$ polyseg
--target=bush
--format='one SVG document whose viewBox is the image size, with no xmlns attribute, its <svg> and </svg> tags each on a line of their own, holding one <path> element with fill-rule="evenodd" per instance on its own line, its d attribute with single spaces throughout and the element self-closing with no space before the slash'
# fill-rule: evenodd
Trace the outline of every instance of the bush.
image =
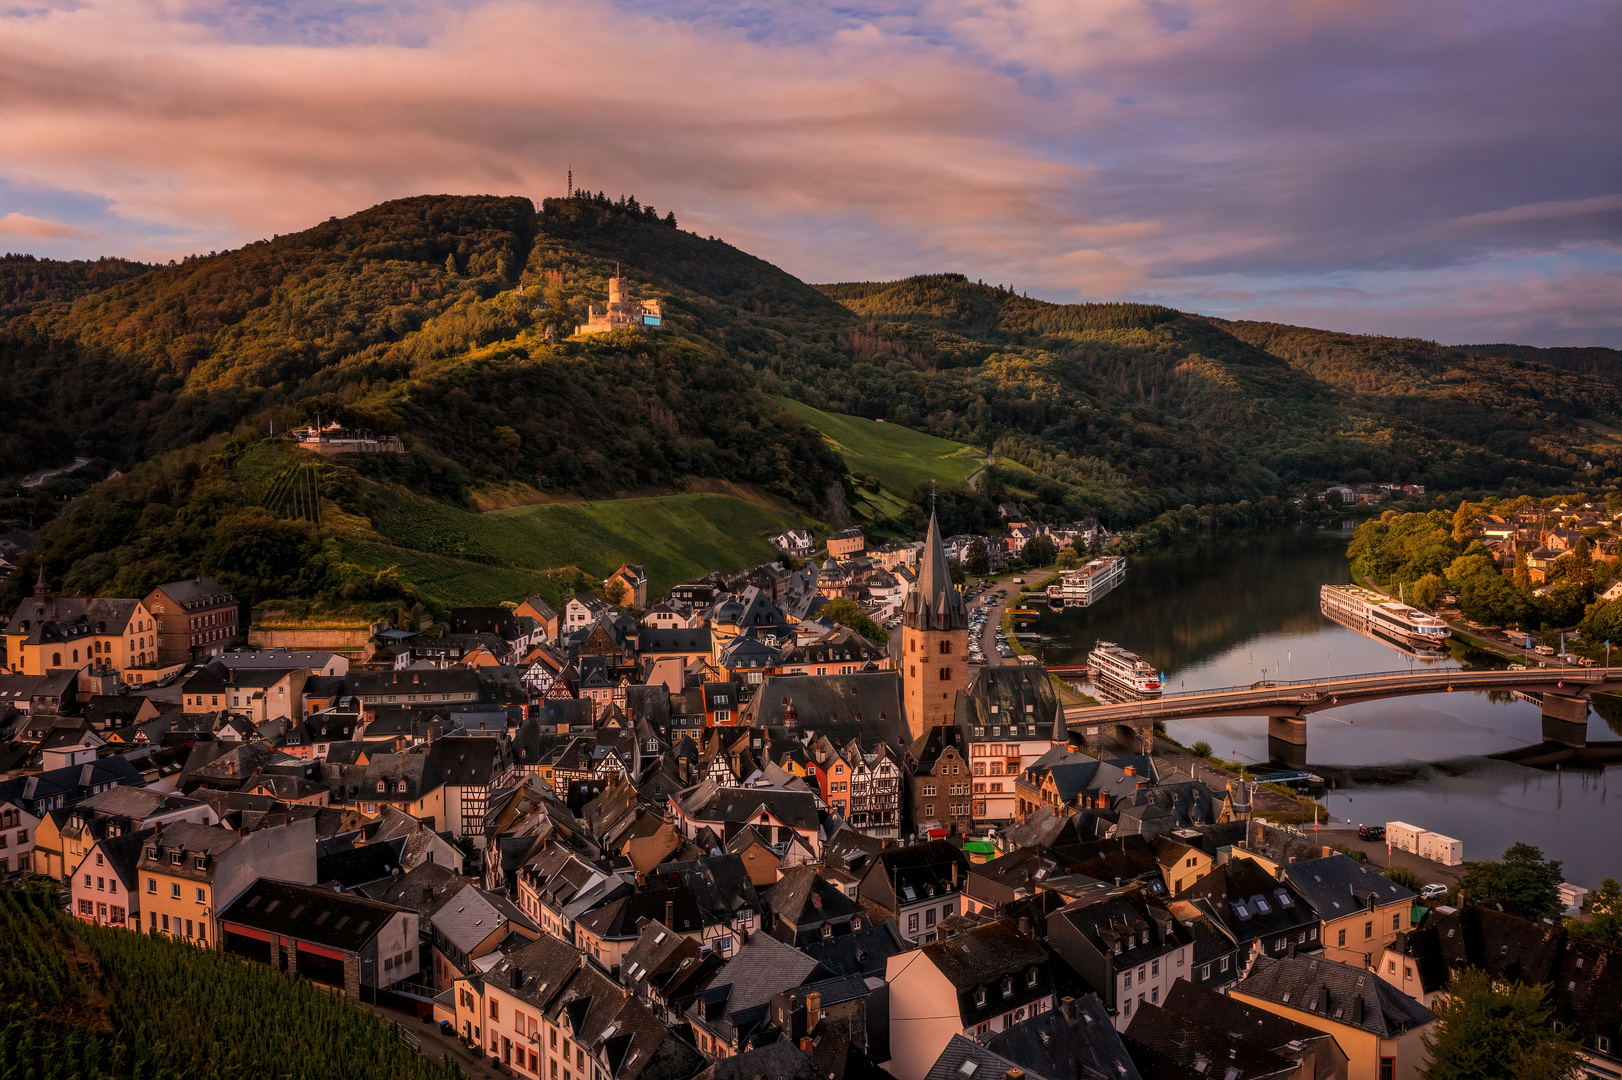
<svg viewBox="0 0 1622 1080">
<path fill-rule="evenodd" d="M 1333 850 L 1351 857 L 1360 863 L 1367 863 L 1368 859 L 1367 854 L 1362 851 L 1343 844 L 1335 844 L 1331 846 Z"/>
<path fill-rule="evenodd" d="M 1394 866 L 1385 871 L 1385 876 L 1395 884 L 1407 889 L 1417 894 L 1424 884 L 1417 874 L 1406 867 Z"/>
<path fill-rule="evenodd" d="M 1212 752 L 1212 748 L 1208 742 L 1202 740 L 1196 742 L 1191 748 L 1191 752 L 1197 757 L 1204 759 L 1210 758 Z"/>
</svg>

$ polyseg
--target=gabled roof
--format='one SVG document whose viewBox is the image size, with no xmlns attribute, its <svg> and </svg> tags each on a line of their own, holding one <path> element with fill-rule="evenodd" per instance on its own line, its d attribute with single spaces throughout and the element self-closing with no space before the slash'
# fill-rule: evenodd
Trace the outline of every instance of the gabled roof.
<svg viewBox="0 0 1622 1080">
<path fill-rule="evenodd" d="M 900 674 L 894 670 L 823 676 L 795 675 L 768 677 L 758 688 L 748 710 L 755 727 L 790 727 L 824 734 L 839 745 L 858 737 L 867 748 L 880 742 L 902 746 L 911 737 L 902 708 Z"/>
<path fill-rule="evenodd" d="M 826 974 L 817 963 L 802 952 L 765 934 L 754 934 L 711 979 L 705 989 L 726 988 L 725 1016 L 736 1018 L 752 1009 L 764 1006 L 774 995 Z"/>
<path fill-rule="evenodd" d="M 778 881 L 765 890 L 762 898 L 778 918 L 796 926 L 806 926 L 832 920 L 844 920 L 861 912 L 860 906 L 835 885 L 822 877 L 812 865 L 800 865 L 787 870 Z"/>
<path fill-rule="evenodd" d="M 239 895 L 220 915 L 221 920 L 347 952 L 358 952 L 396 916 L 407 910 L 363 898 L 355 894 L 261 878 Z"/>
<path fill-rule="evenodd" d="M 1107 1011 L 1096 994 L 1088 994 L 1004 1029 L 989 1039 L 987 1048 L 1018 1064 L 1029 1075 L 1033 1073 L 1058 1077 L 1101 1077 L 1116 1080 L 1139 1080 L 1138 1071 L 1123 1042 L 1111 1022 Z M 998 1080 L 994 1075 L 985 1080 Z"/>
<path fill-rule="evenodd" d="M 1396 903 L 1410 903 L 1417 897 L 1414 892 L 1393 882 L 1382 874 L 1342 853 L 1287 864 L 1282 867 L 1284 876 L 1317 913 L 1320 920 L 1329 921 L 1360 910 L 1366 910 L 1371 902 L 1377 906 Z"/>
<path fill-rule="evenodd" d="M 801 951 L 834 975 L 884 976 L 888 957 L 909 950 L 912 946 L 900 934 L 893 919 L 885 918 L 882 922 L 826 939 L 814 940 L 800 947 Z"/>
<path fill-rule="evenodd" d="M 1234 991 L 1376 1034 L 1382 1038 L 1391 1038 L 1433 1020 L 1432 1012 L 1370 971 L 1316 957 L 1294 956 L 1279 958 L 1257 957 L 1248 976 L 1235 985 Z"/>
<path fill-rule="evenodd" d="M 1030 935 L 1021 933 L 1014 920 L 1004 919 L 965 931 L 945 940 L 923 945 L 922 952 L 959 991 L 991 984 L 1004 977 L 1022 972 L 1033 965 L 1048 963 L 1049 955 L 1043 945 Z"/>
<path fill-rule="evenodd" d="M 1069 1072 L 1051 1075 L 1043 1074 L 1028 1069 L 955 1032 L 935 1062 L 924 1076 L 924 1080 L 1000 1080 L 1012 1070 L 1023 1069 L 1026 1080 L 1066 1080 L 1074 1074 Z"/>
</svg>

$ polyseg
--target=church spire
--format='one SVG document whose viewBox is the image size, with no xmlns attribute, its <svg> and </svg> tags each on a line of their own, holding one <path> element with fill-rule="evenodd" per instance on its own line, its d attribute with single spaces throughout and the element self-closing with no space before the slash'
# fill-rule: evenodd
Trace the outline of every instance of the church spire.
<svg viewBox="0 0 1622 1080">
<path fill-rule="evenodd" d="M 960 630 L 968 628 L 967 609 L 961 593 L 953 585 L 935 511 L 933 505 L 916 583 L 904 606 L 904 621 L 907 626 L 927 630 Z"/>
</svg>

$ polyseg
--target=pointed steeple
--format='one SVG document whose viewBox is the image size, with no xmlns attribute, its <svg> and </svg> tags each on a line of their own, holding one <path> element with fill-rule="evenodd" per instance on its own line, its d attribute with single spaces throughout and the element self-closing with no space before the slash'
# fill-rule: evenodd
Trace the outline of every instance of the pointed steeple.
<svg viewBox="0 0 1622 1080">
<path fill-rule="evenodd" d="M 47 599 L 50 595 L 50 588 L 46 580 L 43 564 L 39 571 L 37 581 L 34 587 L 33 594 L 37 599 Z"/>
<path fill-rule="evenodd" d="M 905 604 L 903 618 L 906 626 L 922 630 L 966 630 L 968 625 L 967 608 L 961 593 L 953 585 L 936 515 L 933 507 L 916 583 Z"/>
</svg>

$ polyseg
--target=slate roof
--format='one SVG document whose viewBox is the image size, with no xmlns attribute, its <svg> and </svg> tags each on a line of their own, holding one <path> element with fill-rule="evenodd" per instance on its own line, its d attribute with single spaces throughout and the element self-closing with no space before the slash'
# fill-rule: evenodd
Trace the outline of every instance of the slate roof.
<svg viewBox="0 0 1622 1080">
<path fill-rule="evenodd" d="M 1171 985 L 1162 1006 L 1170 1014 L 1192 1019 L 1206 1026 L 1225 1030 L 1249 1046 L 1278 1052 L 1293 1042 L 1309 1043 L 1315 1040 L 1332 1037 L 1317 1029 L 1184 979 L 1178 979 Z"/>
<path fill-rule="evenodd" d="M 959 991 L 982 985 L 989 985 L 1006 976 L 1022 972 L 1033 964 L 1045 964 L 1050 958 L 1042 944 L 1028 934 L 1021 934 L 1015 921 L 1005 919 L 966 931 L 951 938 L 924 945 L 921 950 Z"/>
<path fill-rule="evenodd" d="M 826 974 L 817 962 L 800 951 L 765 934 L 753 935 L 723 967 L 712 976 L 705 990 L 726 988 L 725 1015 L 731 1018 L 741 1018 L 751 1010 L 764 1006 L 775 995 Z"/>
<path fill-rule="evenodd" d="M 1369 971 L 1316 957 L 1300 956 L 1273 958 L 1259 955 L 1253 963 L 1250 974 L 1235 985 L 1235 991 L 1373 1033 L 1381 1038 L 1391 1038 L 1433 1020 L 1432 1012 Z"/>
<path fill-rule="evenodd" d="M 815 797 L 811 792 L 768 788 L 716 787 L 710 791 L 702 784 L 693 790 L 700 798 L 683 804 L 685 813 L 694 820 L 705 822 L 724 822 L 754 823 L 763 809 L 787 826 L 796 829 L 815 831 L 821 826 Z"/>
<path fill-rule="evenodd" d="M 823 940 L 813 941 L 801 947 L 801 951 L 835 975 L 855 975 L 884 977 L 888 957 L 908 950 L 912 946 L 900 936 L 893 919 L 886 918 L 881 923 Z"/>
<path fill-rule="evenodd" d="M 1414 892 L 1393 882 L 1382 874 L 1342 853 L 1286 864 L 1282 869 L 1285 877 L 1325 922 L 1369 907 L 1397 903 L 1410 903 L 1417 897 Z"/>
<path fill-rule="evenodd" d="M 814 866 L 801 865 L 784 872 L 780 879 L 764 891 L 762 898 L 778 918 L 796 926 L 806 926 L 832 920 L 846 920 L 863 909 L 835 885 L 820 876 Z"/>
<path fill-rule="evenodd" d="M 936 1061 L 924 1076 L 924 1080 L 1001 1080 L 1012 1069 L 1023 1069 L 1020 1065 L 955 1032 Z M 1071 1072 L 1049 1075 L 1025 1069 L 1025 1080 L 1067 1080 L 1075 1074 Z"/>
<path fill-rule="evenodd" d="M 1180 1080 L 1192 1076 L 1231 1077 L 1235 1080 L 1265 1080 L 1295 1076 L 1298 1062 L 1249 1044 L 1227 1025 L 1208 1024 L 1204 1015 L 1175 1012 L 1150 1002 L 1139 1003 L 1124 1036 L 1143 1066 L 1144 1080 Z M 1173 985 L 1185 985 L 1184 979 Z"/>
<path fill-rule="evenodd" d="M 747 710 L 755 727 L 789 727 L 821 733 L 840 746 L 856 738 L 868 749 L 880 742 L 903 747 L 911 737 L 902 706 L 900 676 L 895 670 L 826 676 L 792 675 L 768 677 L 759 687 Z M 793 724 L 789 725 L 789 711 L 793 712 Z"/>
<path fill-rule="evenodd" d="M 762 1077 L 778 1080 L 820 1080 L 810 1056 L 804 1053 L 792 1042 L 778 1041 L 743 1053 L 719 1059 L 701 1076 L 721 1080 L 757 1080 Z"/>
<path fill-rule="evenodd" d="M 909 592 L 903 607 L 903 620 L 907 626 L 929 630 L 965 630 L 968 624 L 967 606 L 962 595 L 952 582 L 938 522 L 932 509 L 919 567 L 917 583 Z"/>
<path fill-rule="evenodd" d="M 1204 898 L 1210 900 L 1210 911 L 1242 942 L 1294 930 L 1305 925 L 1316 925 L 1317 919 L 1288 883 L 1276 879 L 1255 861 L 1247 858 L 1234 858 L 1209 873 L 1184 891 L 1178 898 Z M 1262 910 L 1259 900 L 1266 904 L 1266 911 Z"/>
<path fill-rule="evenodd" d="M 221 920 L 347 952 L 360 951 L 393 917 L 406 909 L 319 887 L 299 885 L 262 878 L 249 887 L 220 914 Z"/>
<path fill-rule="evenodd" d="M 403 837 L 390 841 L 368 844 L 317 858 L 316 881 L 321 884 L 336 883 L 348 889 L 392 878 L 397 870 L 403 874 L 401 850 L 404 842 Z"/>
<path fill-rule="evenodd" d="M 1118 1080 L 1140 1080 L 1137 1069 L 1100 999 L 1094 994 L 1089 994 L 1006 1028 L 989 1039 L 986 1048 L 1016 1063 L 1028 1073 L 1064 1077 L 1097 1077 Z"/>
</svg>

